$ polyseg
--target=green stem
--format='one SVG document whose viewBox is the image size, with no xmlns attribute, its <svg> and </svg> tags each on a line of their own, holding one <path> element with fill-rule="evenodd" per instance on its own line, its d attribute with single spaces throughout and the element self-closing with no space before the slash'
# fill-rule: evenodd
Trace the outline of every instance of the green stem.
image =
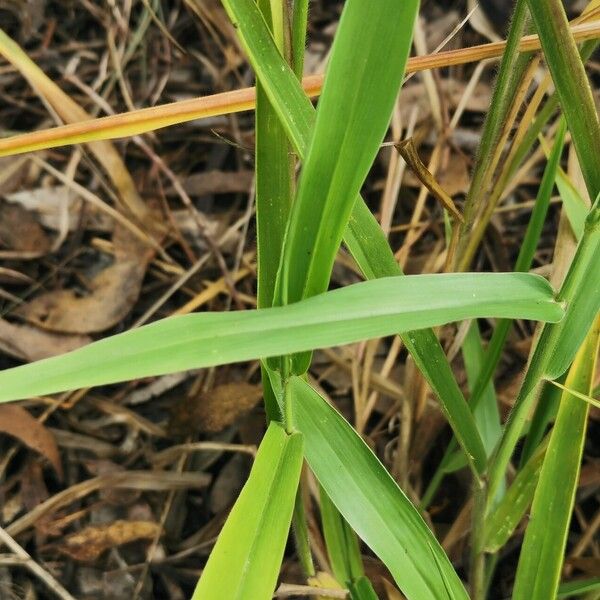
<svg viewBox="0 0 600 600">
<path fill-rule="evenodd" d="M 307 26 L 308 14 L 308 0 L 294 0 L 293 7 L 293 11 L 291 29 L 292 64 L 293 70 L 296 76 L 301 80 L 303 73 L 305 47 L 306 41 Z"/>
<path fill-rule="evenodd" d="M 484 480 L 475 480 L 473 486 L 473 508 L 471 532 L 471 549 L 470 576 L 471 596 L 472 600 L 484 600 L 485 596 L 486 580 L 486 558 L 483 549 L 486 509 L 487 489 Z"/>
</svg>

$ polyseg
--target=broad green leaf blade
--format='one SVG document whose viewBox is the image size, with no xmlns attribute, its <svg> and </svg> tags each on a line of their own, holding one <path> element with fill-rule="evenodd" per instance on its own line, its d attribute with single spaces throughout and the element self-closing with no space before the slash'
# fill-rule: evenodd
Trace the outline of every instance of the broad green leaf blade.
<svg viewBox="0 0 600 600">
<path fill-rule="evenodd" d="M 418 6 L 418 0 L 379 0 L 375 5 L 361 0 L 346 0 L 333 45 L 322 92 L 318 105 L 315 127 L 303 166 L 284 249 L 281 271 L 280 303 L 287 304 L 322 292 L 327 289 L 334 260 L 356 198 L 378 151 L 388 126 L 393 105 L 403 78 L 412 39 L 412 31 Z"/>
<path fill-rule="evenodd" d="M 518 396 L 505 428 L 502 439 L 491 464 L 489 477 L 490 481 L 489 490 L 492 497 L 500 484 L 536 396 L 537 387 L 542 379 L 557 379 L 568 369 L 600 309 L 600 277 L 595 276 L 600 259 L 600 195 L 587 217 L 583 235 L 557 298 L 561 302 L 566 306 L 565 317 L 557 324 L 544 326 L 534 350 Z"/>
<path fill-rule="evenodd" d="M 514 590 L 514 597 L 544 600 L 555 597 L 559 584 L 570 520 L 573 507 L 584 443 L 589 404 L 566 391 L 562 396 L 559 410 L 542 467 L 532 506 L 530 523 L 527 528 L 520 556 Z M 575 359 L 566 381 L 566 387 L 589 396 L 594 383 L 600 338 L 600 315 L 595 323 Z"/>
<path fill-rule="evenodd" d="M 539 35 L 544 55 L 559 97 L 561 106 L 569 127 L 590 198 L 596 198 L 600 192 L 600 123 L 591 88 L 577 46 L 570 30 L 564 7 L 561 0 L 528 0 L 529 8 Z"/>
<path fill-rule="evenodd" d="M 288 383 L 291 389 L 293 423 L 305 437 L 305 456 L 321 485 L 347 521 L 357 533 L 387 566 L 399 587 L 409 600 L 456 598 L 468 598 L 463 586 L 446 555 L 420 515 L 376 457 L 347 421 L 304 381 L 293 376 Z"/>
<path fill-rule="evenodd" d="M 193 314 L 170 318 L 96 342 L 70 353 L 0 372 L 0 401 L 4 401 L 190 369 L 287 354 L 388 335 L 413 327 L 431 327 L 462 319 L 485 317 L 505 317 L 555 321 L 563 316 L 563 309 L 554 301 L 551 287 L 545 279 L 534 274 L 472 274 L 421 275 L 383 279 L 359 283 L 326 293 L 288 306 L 256 310 Z M 425 307 L 423 298 L 429 298 Z"/>
<path fill-rule="evenodd" d="M 254 2 L 246 0 L 223 0 L 224 5 L 237 29 L 238 34 L 256 74 L 279 117 L 292 144 L 302 160 L 307 155 L 310 138 L 315 119 L 315 110 L 287 65 L 282 59 L 268 30 Z M 475 472 L 482 473 L 486 466 L 486 454 L 471 413 L 457 384 L 444 352 L 433 331 L 429 329 L 420 331 L 412 330 L 402 337 L 405 345 L 441 402 L 442 407 Z M 356 201 L 344 236 L 345 242 L 363 273 L 368 279 L 404 275 L 399 266 L 379 225 L 359 195 Z"/>
<path fill-rule="evenodd" d="M 519 472 L 499 504 L 494 509 L 492 513 L 486 518 L 485 529 L 484 548 L 486 552 L 494 553 L 499 551 L 509 540 L 531 503 L 538 481 L 547 446 L 546 443 L 538 445 L 536 451 Z"/>
<path fill-rule="evenodd" d="M 290 527 L 291 518 L 303 460 L 303 442 L 301 434 L 288 435 L 280 424 L 271 423 L 260 446 L 250 475 L 223 527 L 194 592 L 193 600 L 221 599 L 242 600 L 270 600 L 274 592 Z"/>
</svg>

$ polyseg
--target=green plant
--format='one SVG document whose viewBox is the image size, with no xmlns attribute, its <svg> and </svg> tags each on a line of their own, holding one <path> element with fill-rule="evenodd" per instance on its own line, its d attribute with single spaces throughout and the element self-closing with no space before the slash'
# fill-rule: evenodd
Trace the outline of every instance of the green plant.
<svg viewBox="0 0 600 600">
<path fill-rule="evenodd" d="M 320 482 L 325 535 L 334 573 L 355 599 L 375 597 L 362 567 L 357 535 L 383 561 L 406 598 L 468 598 L 465 586 L 419 511 L 348 422 L 309 383 L 311 350 L 398 333 L 438 399 L 455 436 L 434 481 L 466 463 L 472 472 L 474 507 L 470 582 L 472 598 L 483 599 L 495 562 L 489 558 L 505 544 L 533 500 L 533 512 L 517 574 L 515 598 L 548 598 L 558 593 L 562 559 L 587 417 L 586 397 L 591 395 L 598 345 L 599 277 L 591 277 L 600 261 L 600 199 L 586 213 L 558 170 L 567 127 L 571 133 L 591 199 L 600 196 L 600 128 L 583 66 L 559 0 L 528 1 L 555 84 L 563 113 L 515 273 L 456 273 L 404 276 L 382 232 L 359 192 L 384 138 L 406 68 L 418 0 L 346 1 L 318 106 L 315 111 L 300 82 L 308 1 L 222 0 L 257 76 L 257 150 L 258 310 L 198 314 L 168 319 L 94 343 L 73 353 L 0 372 L 0 401 L 237 361 L 261 359 L 265 402 L 270 422 L 250 476 L 221 533 L 197 587 L 193 598 L 269 598 L 273 593 L 292 520 L 301 561 L 307 576 L 314 575 L 299 485 L 303 458 Z M 468 264 L 468 245 L 476 214 L 485 214 L 486 189 L 496 176 L 495 146 L 504 138 L 530 58 L 519 53 L 519 42 L 527 21 L 527 4 L 519 0 L 468 199 L 457 265 Z M 544 278 L 528 273 L 556 178 L 581 240 L 565 280 L 556 295 Z M 512 413 L 506 425 L 500 423 L 491 379 L 513 319 L 535 319 L 543 324 Z M 536 440 L 512 485 L 506 487 L 507 468 L 542 383 L 567 374 L 555 426 L 548 439 Z M 471 393 L 471 406 L 466 401 L 432 327 L 482 317 L 501 318 L 486 354 L 475 321 L 469 329 L 462 347 Z M 343 242 L 368 281 L 327 292 L 334 261 Z M 521 161 L 556 106 L 549 101 L 542 125 L 535 122 L 516 148 Z M 28 60 L 5 40 L 4 51 L 21 61 Z M 559 495 L 552 483 L 559 477 L 567 483 Z M 297 186 L 294 175 L 297 160 L 302 164 Z"/>
</svg>

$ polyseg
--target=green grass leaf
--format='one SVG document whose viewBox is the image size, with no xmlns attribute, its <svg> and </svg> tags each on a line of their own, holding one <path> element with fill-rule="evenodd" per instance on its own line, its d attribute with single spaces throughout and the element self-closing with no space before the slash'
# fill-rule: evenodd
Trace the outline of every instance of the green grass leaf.
<svg viewBox="0 0 600 600">
<path fill-rule="evenodd" d="M 533 501 L 530 521 L 526 531 L 518 566 L 513 597 L 544 600 L 555 597 L 559 584 L 571 514 L 573 507 L 584 443 L 589 404 L 566 391 L 562 397 L 556 421 L 552 431 Z M 588 396 L 594 383 L 600 338 L 600 320 L 599 316 L 576 357 L 566 380 L 566 387 Z"/>
<path fill-rule="evenodd" d="M 570 30 L 566 14 L 561 0 L 528 0 L 529 8 L 539 35 L 544 55 L 559 97 L 561 106 L 567 122 L 579 160 L 590 198 L 596 198 L 600 192 L 600 123 L 591 88 L 577 46 Z"/>
<path fill-rule="evenodd" d="M 346 0 L 334 41 L 316 116 L 316 120 L 309 148 L 305 156 L 284 250 L 281 271 L 280 303 L 287 304 L 322 292 L 327 289 L 334 260 L 356 198 L 378 151 L 388 126 L 393 105 L 403 78 L 412 39 L 412 33 L 418 4 L 417 0 L 379 0 L 376 6 L 359 0 Z"/>
<path fill-rule="evenodd" d="M 528 272 L 531 268 L 549 207 L 563 149 L 566 132 L 566 122 L 562 119 L 538 190 L 535 203 L 515 265 L 514 270 L 518 272 Z M 480 397 L 484 391 L 487 384 L 491 379 L 500 359 L 512 322 L 508 320 L 504 320 L 497 323 L 488 347 L 483 365 L 472 391 L 470 402 L 472 407 L 477 407 Z"/>
<path fill-rule="evenodd" d="M 486 552 L 494 553 L 499 551 L 508 541 L 530 505 L 537 485 L 547 445 L 547 443 L 538 445 L 534 453 L 518 473 L 500 502 L 486 519 L 485 526 L 484 546 Z"/>
<path fill-rule="evenodd" d="M 257 81 L 256 116 L 256 212 L 257 234 L 257 274 L 258 282 L 257 299 L 259 308 L 272 306 L 275 282 L 281 258 L 283 243 L 292 204 L 293 192 L 294 164 L 287 136 L 279 121 L 278 117 L 267 98 L 261 85 Z M 260 0 L 259 5 L 266 19 L 271 20 L 270 0 Z"/>
<path fill-rule="evenodd" d="M 502 431 L 498 406 L 495 390 L 492 382 L 488 382 L 482 393 L 481 402 L 474 406 L 470 403 L 471 410 L 472 410 L 488 456 L 492 453 L 500 437 Z M 462 349 L 469 387 L 472 388 L 481 371 L 484 360 L 484 355 L 478 323 L 473 321 L 465 338 Z"/>
<path fill-rule="evenodd" d="M 193 314 L 170 318 L 96 342 L 73 352 L 0 372 L 0 401 L 4 401 L 185 370 L 282 355 L 388 335 L 414 327 L 431 327 L 457 320 L 479 317 L 508 317 L 555 321 L 563 316 L 563 308 L 554 301 L 552 289 L 545 279 L 535 275 L 487 273 L 474 274 L 421 275 L 381 279 L 348 286 L 287 306 L 256 310 Z M 424 307 L 423 298 L 429 299 Z"/>
<path fill-rule="evenodd" d="M 576 238 L 579 242 L 583 234 L 586 219 L 589 209 L 585 202 L 566 173 L 562 169 L 558 169 L 556 176 L 556 184 L 571 227 Z"/>
<path fill-rule="evenodd" d="M 583 235 L 557 298 L 561 302 L 566 306 L 565 318 L 558 323 L 544 326 L 535 347 L 517 399 L 505 427 L 501 441 L 492 459 L 489 475 L 489 491 L 492 498 L 504 477 L 509 462 L 516 444 L 522 432 L 532 405 L 536 398 L 537 389 L 542 379 L 557 379 L 568 369 L 600 309 L 600 277 L 589 275 L 595 274 L 600 263 L 600 195 L 587 217 Z"/>
<path fill-rule="evenodd" d="M 271 423 L 260 446 L 250 475 L 223 527 L 194 592 L 192 600 L 223 599 L 235 599 L 270 600 L 274 592 L 289 531 L 293 508 L 303 460 L 303 442 L 301 434 L 288 435 L 279 424 Z"/>
<path fill-rule="evenodd" d="M 557 595 L 557 599 L 577 597 L 581 598 L 585 594 L 600 590 L 600 577 L 577 580 L 569 582 L 562 583 L 559 587 Z M 590 595 L 589 598 L 591 600 L 595 596 Z"/>
<path fill-rule="evenodd" d="M 456 598 L 464 599 L 468 597 L 461 582 L 444 552 L 420 515 L 377 458 L 346 420 L 304 381 L 297 377 L 292 377 L 287 384 L 291 387 L 292 409 L 292 421 L 305 437 L 305 457 L 324 489 L 343 516 L 362 539 L 387 566 L 401 590 L 409 600 Z"/>
<path fill-rule="evenodd" d="M 323 488 L 320 487 L 320 511 L 324 537 L 326 544 L 328 557 L 334 576 L 341 584 L 348 585 L 364 575 L 364 571 L 357 538 L 354 532 L 341 515 Z"/>
<path fill-rule="evenodd" d="M 315 110 L 286 63 L 282 59 L 268 30 L 265 23 L 253 2 L 246 0 L 223 0 L 224 5 L 237 28 L 238 34 L 253 67 L 284 127 L 292 144 L 302 160 L 307 154 L 310 139 L 315 120 Z M 433 331 L 428 328 L 420 331 L 412 330 L 402 336 L 403 342 L 439 399 L 446 415 L 475 472 L 482 473 L 486 465 L 486 453 L 471 413 L 457 384 L 445 354 Z M 364 275 L 369 279 L 402 275 L 402 271 L 396 261 L 381 228 L 359 195 L 356 201 L 344 234 L 344 240 Z"/>
</svg>

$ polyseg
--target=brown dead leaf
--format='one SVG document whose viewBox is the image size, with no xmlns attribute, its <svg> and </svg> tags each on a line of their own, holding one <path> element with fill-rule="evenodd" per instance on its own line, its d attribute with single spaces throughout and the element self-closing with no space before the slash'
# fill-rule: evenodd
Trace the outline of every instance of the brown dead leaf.
<svg viewBox="0 0 600 600">
<path fill-rule="evenodd" d="M 160 531 L 159 524 L 147 521 L 130 521 L 118 520 L 109 524 L 87 527 L 80 531 L 67 537 L 62 543 L 56 545 L 56 549 L 60 552 L 67 555 L 76 560 L 86 562 L 92 561 L 99 557 L 105 550 L 141 539 L 153 539 Z"/>
<path fill-rule="evenodd" d="M 113 238 L 115 256 L 113 264 L 103 270 L 91 280 L 87 295 L 80 296 L 72 290 L 55 290 L 42 294 L 15 311 L 16 315 L 41 328 L 56 332 L 76 334 L 85 334 L 101 332 L 119 323 L 129 312 L 138 298 L 148 263 L 154 252 L 127 230 L 119 225 L 115 227 Z"/>
<path fill-rule="evenodd" d="M 185 436 L 198 432 L 219 432 L 252 409 L 262 397 L 262 387 L 242 382 L 223 384 L 206 393 L 201 394 L 196 398 L 190 399 L 184 398 L 173 407 L 168 427 L 169 434 L 179 436 Z"/>
<path fill-rule="evenodd" d="M 46 458 L 53 466 L 58 476 L 62 479 L 63 475 L 63 471 L 57 444 L 53 435 L 46 427 L 32 416 L 29 412 L 19 405 L 13 404 L 0 405 L 0 432 L 10 435 L 16 438 L 29 448 L 37 452 Z"/>
<path fill-rule="evenodd" d="M 2 202 L 0 205 L 0 244 L 5 248 L 21 252 L 30 252 L 42 255 L 48 252 L 51 248 L 51 241 L 34 216 L 28 211 L 17 205 Z"/>
<path fill-rule="evenodd" d="M 386 592 L 387 596 L 387 600 L 404 600 L 405 598 L 397 589 L 394 585 L 389 582 L 385 577 L 382 577 L 382 582 Z"/>
<path fill-rule="evenodd" d="M 114 220 L 92 203 L 86 203 L 65 185 L 49 186 L 15 192 L 5 196 L 8 203 L 20 205 L 28 211 L 34 211 L 40 222 L 44 227 L 54 230 L 60 230 L 64 210 L 68 215 L 68 231 L 73 231 L 81 226 L 81 213 L 85 209 L 85 228 L 96 231 L 112 232 L 114 227 Z"/>
<path fill-rule="evenodd" d="M 431 108 L 424 84 L 412 83 L 403 88 L 400 109 L 402 122 L 408 123 L 415 106 L 418 106 L 418 122 L 422 123 L 430 118 Z M 476 85 L 472 94 L 467 99 L 465 110 L 473 112 L 486 112 L 489 108 L 491 96 L 491 89 L 489 85 L 483 82 Z M 439 82 L 441 91 L 451 109 L 455 109 L 463 99 L 466 88 L 466 83 L 453 79 L 443 79 Z"/>
<path fill-rule="evenodd" d="M 441 187 L 452 197 L 461 194 L 467 194 L 470 184 L 469 167 L 463 154 L 457 153 L 453 153 L 446 167 L 437 174 L 437 180 Z"/>
<path fill-rule="evenodd" d="M 217 194 L 240 193 L 247 193 L 251 186 L 253 178 L 253 171 L 246 171 L 228 172 L 217 170 L 205 171 L 207 172 L 196 173 L 186 178 L 183 182 L 183 186 L 188 195 L 199 196 Z"/>
<path fill-rule="evenodd" d="M 25 178 L 29 168 L 29 158 L 26 156 L 10 156 L 0 158 L 0 194 L 7 194 L 19 188 Z"/>
<path fill-rule="evenodd" d="M 92 338 L 82 335 L 65 335 L 41 330 L 33 326 L 22 324 L 14 324 L 0 318 L 0 350 L 13 357 L 29 362 L 39 360 L 74 350 L 91 342 Z"/>
</svg>

